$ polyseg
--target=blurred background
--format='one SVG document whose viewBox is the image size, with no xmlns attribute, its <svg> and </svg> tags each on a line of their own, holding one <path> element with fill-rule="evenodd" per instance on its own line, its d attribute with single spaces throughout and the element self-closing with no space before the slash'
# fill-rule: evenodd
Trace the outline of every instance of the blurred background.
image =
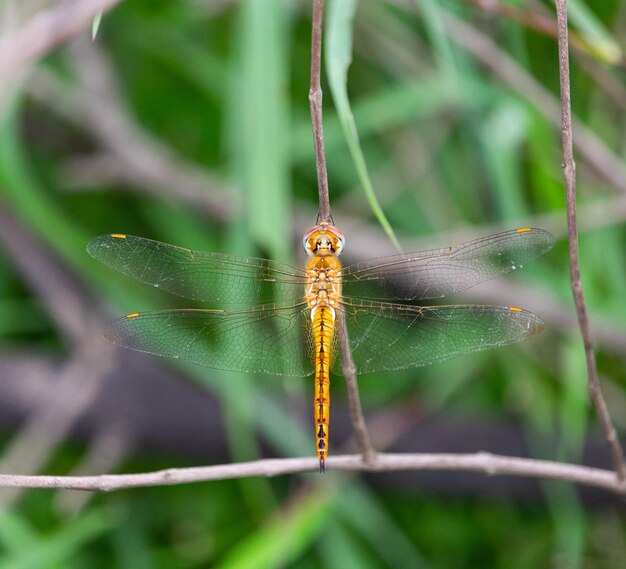
<svg viewBox="0 0 626 569">
<path fill-rule="evenodd" d="M 117 316 L 134 311 L 185 306 L 183 302 L 101 266 L 84 252 L 87 241 L 102 233 L 128 233 L 192 248 L 302 262 L 301 237 L 317 214 L 317 188 L 309 112 L 310 2 L 269 0 L 164 1 L 125 0 L 102 18 L 95 42 L 87 28 L 40 61 L 0 80 L 0 473 L 51 474 L 119 473 L 314 454 L 310 380 L 220 372 L 116 349 L 102 338 L 103 329 Z M 570 293 L 561 166 L 555 12 L 548 0 L 361 0 L 353 22 L 330 21 L 335 39 L 325 56 L 339 59 L 353 37 L 353 61 L 347 78 L 335 77 L 335 95 L 348 94 L 358 133 L 367 171 L 356 167 L 326 80 L 323 76 L 326 149 L 334 220 L 347 234 L 346 263 L 395 252 L 362 190 L 370 182 L 404 251 L 444 246 L 518 226 L 542 227 L 555 233 L 556 248 L 521 271 L 468 291 L 461 301 L 522 306 L 545 319 L 546 332 L 520 345 L 474 354 L 425 368 L 362 376 L 359 389 L 376 448 L 397 452 L 490 452 L 611 467 L 610 456 L 587 398 L 585 361 Z M 561 483 L 460 473 L 411 472 L 354 476 L 330 471 L 324 476 L 309 474 L 122 491 L 104 495 L 46 490 L 1 491 L 0 566 L 10 568 L 401 567 L 464 568 L 623 568 L 626 546 L 623 500 L 611 494 Z M 626 423 L 626 260 L 625 70 L 621 39 L 626 29 L 626 4 L 617 0 L 569 0 L 582 277 L 592 324 L 600 377 L 618 433 Z M 6 38 L 61 2 L 6 0 L 0 6 L 0 32 Z M 332 452 L 354 452 L 343 380 L 336 376 L 332 388 Z M 26 48 L 0 42 L 1 59 Z"/>
</svg>

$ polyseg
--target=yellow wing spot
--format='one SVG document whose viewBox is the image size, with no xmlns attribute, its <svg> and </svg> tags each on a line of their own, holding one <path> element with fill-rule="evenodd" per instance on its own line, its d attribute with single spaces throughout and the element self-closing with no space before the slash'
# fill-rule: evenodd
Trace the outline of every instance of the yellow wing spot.
<svg viewBox="0 0 626 569">
<path fill-rule="evenodd" d="M 121 239 L 125 239 L 127 236 L 124 234 L 111 234 L 110 236 L 113 238 Z"/>
<path fill-rule="evenodd" d="M 517 234 L 518 233 L 522 233 L 531 232 L 532 230 L 532 228 L 524 227 L 526 228 L 520 228 L 516 229 Z"/>
<path fill-rule="evenodd" d="M 132 313 L 127 315 L 126 318 L 135 318 L 139 316 L 141 314 L 137 312 L 136 313 Z"/>
<path fill-rule="evenodd" d="M 520 308 L 511 306 L 510 308 L 509 306 L 509 310 L 513 312 L 520 312 L 524 311 Z"/>
</svg>

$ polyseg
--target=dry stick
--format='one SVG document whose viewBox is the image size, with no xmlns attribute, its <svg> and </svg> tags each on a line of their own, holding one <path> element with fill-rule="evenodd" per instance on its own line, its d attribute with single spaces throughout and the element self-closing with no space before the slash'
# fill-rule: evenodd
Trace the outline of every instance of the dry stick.
<svg viewBox="0 0 626 569">
<path fill-rule="evenodd" d="M 338 311 L 338 328 L 340 343 L 342 362 L 342 371 L 346 382 L 350 415 L 358 446 L 361 451 L 364 462 L 369 465 L 375 462 L 377 454 L 371 442 L 364 418 L 360 401 L 360 397 L 356 377 L 356 367 L 352 357 L 350 346 L 346 320 L 344 311 Z"/>
<path fill-rule="evenodd" d="M 29 418 L 4 450 L 0 463 L 0 471 L 36 472 L 46 464 L 54 451 L 64 442 L 75 423 L 94 402 L 103 385 L 103 381 L 111 372 L 116 363 L 113 353 L 115 348 L 104 345 L 104 341 L 100 337 L 102 329 L 95 321 L 84 330 L 84 342 L 77 346 L 61 371 L 57 382 L 49 387 L 47 393 L 41 393 L 38 401 L 34 403 Z M 11 490 L 3 489 L 0 493 L 0 503 L 4 509 L 15 503 L 21 494 L 16 487 Z"/>
<path fill-rule="evenodd" d="M 606 438 L 610 446 L 616 471 L 620 481 L 626 480 L 626 461 L 610 417 L 598 378 L 594 352 L 589 327 L 589 322 L 583 294 L 580 272 L 576 215 L 576 193 L 575 164 L 573 156 L 573 147 L 569 71 L 567 16 L 567 0 L 556 0 L 557 13 L 561 106 L 561 124 L 563 155 L 563 172 L 565 184 L 571 285 L 576 307 L 580 329 L 584 345 L 588 379 L 588 389 Z"/>
<path fill-rule="evenodd" d="M 327 458 L 327 466 L 336 471 L 390 472 L 405 471 L 460 471 L 480 473 L 490 476 L 503 475 L 532 477 L 566 481 L 604 489 L 622 495 L 626 494 L 626 485 L 617 479 L 613 471 L 551 461 L 503 456 L 481 452 L 476 454 L 434 453 L 400 454 L 379 453 L 374 464 L 365 464 L 360 455 L 339 455 Z M 270 477 L 288 474 L 315 471 L 318 467 L 317 459 L 313 457 L 301 458 L 269 459 L 243 463 L 173 469 L 134 474 L 87 476 L 30 476 L 7 474 L 0 474 L 0 487 L 57 488 L 107 492 L 128 488 L 161 486 L 260 476 Z"/>
<path fill-rule="evenodd" d="M 320 81 L 321 69 L 321 54 L 323 15 L 324 4 L 323 0 L 313 0 L 311 55 L 311 76 L 309 96 L 316 161 L 319 197 L 319 206 L 318 221 L 332 221 L 331 215 L 323 134 L 322 107 L 322 93 Z M 347 387 L 350 414 L 358 445 L 361 451 L 365 463 L 370 464 L 374 461 L 376 453 L 371 443 L 365 422 L 361 406 L 356 377 L 356 368 L 351 353 L 344 311 L 338 311 L 338 331 L 340 340 L 342 363 L 342 369 Z"/>
<path fill-rule="evenodd" d="M 321 49 L 323 14 L 324 4 L 323 0 L 313 0 L 311 55 L 311 72 L 309 98 L 315 151 L 319 198 L 319 221 L 331 221 L 331 216 L 326 163 L 323 134 L 322 109 L 322 93 L 320 80 L 321 68 Z"/>
</svg>

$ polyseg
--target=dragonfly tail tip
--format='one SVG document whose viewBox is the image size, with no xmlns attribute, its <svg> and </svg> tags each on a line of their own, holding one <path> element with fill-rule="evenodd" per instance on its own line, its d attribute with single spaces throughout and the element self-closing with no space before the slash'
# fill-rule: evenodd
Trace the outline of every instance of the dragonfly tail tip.
<svg viewBox="0 0 626 569">
<path fill-rule="evenodd" d="M 325 459 L 320 459 L 319 462 L 319 470 L 320 474 L 326 473 L 325 472 Z"/>
</svg>

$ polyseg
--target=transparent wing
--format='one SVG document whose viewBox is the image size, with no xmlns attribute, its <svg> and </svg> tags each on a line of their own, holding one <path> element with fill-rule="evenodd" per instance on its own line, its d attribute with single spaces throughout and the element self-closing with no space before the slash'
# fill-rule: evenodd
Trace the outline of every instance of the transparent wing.
<svg viewBox="0 0 626 569">
<path fill-rule="evenodd" d="M 418 367 L 466 353 L 484 350 L 521 341 L 542 331 L 543 325 L 540 319 L 532 313 L 518 308 L 476 305 L 458 305 L 431 307 L 422 307 L 365 301 L 351 301 L 340 308 L 345 312 L 352 353 L 358 373 Z M 341 373 L 340 357 L 337 349 L 333 355 L 333 371 Z"/>
<path fill-rule="evenodd" d="M 104 335 L 112 342 L 137 351 L 184 360 L 217 369 L 244 372 L 261 372 L 279 375 L 306 376 L 313 372 L 314 346 L 307 315 L 301 306 L 278 308 L 274 306 L 261 306 L 247 311 L 191 310 L 170 310 L 131 314 L 114 322 Z"/>
<path fill-rule="evenodd" d="M 253 305 L 271 302 L 278 302 L 290 304 L 303 295 L 306 280 L 304 270 L 285 264 L 263 259 L 218 254 L 191 250 L 148 239 L 126 235 L 102 235 L 89 242 L 87 250 L 90 255 L 104 264 L 138 280 L 186 298 L 223 304 L 244 304 Z"/>
<path fill-rule="evenodd" d="M 553 236 L 542 229 L 523 228 L 491 235 L 457 246 L 381 258 L 348 266 L 342 269 L 343 281 L 343 293 L 346 297 L 380 299 L 390 298 L 409 301 L 437 298 L 461 291 L 514 270 L 549 250 L 554 244 Z"/>
</svg>

